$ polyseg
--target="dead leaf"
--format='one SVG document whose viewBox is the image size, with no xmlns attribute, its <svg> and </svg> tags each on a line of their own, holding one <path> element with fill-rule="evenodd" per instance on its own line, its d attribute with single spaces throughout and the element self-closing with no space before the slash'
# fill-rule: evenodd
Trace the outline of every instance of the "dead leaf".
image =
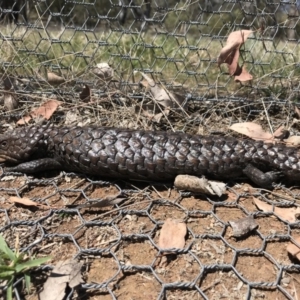
<svg viewBox="0 0 300 300">
<path fill-rule="evenodd" d="M 165 107 L 172 107 L 172 100 L 170 96 L 166 91 L 164 88 L 160 87 L 158 83 L 157 83 L 152 79 L 150 77 L 143 73 L 141 73 L 141 74 L 146 81 L 148 83 L 150 92 L 155 100 L 156 101 L 160 104 Z"/>
<path fill-rule="evenodd" d="M 32 119 L 37 118 L 41 116 L 46 119 L 49 120 L 52 115 L 56 110 L 61 103 L 61 102 L 58 101 L 53 99 L 50 99 L 42 104 L 39 108 L 37 108 L 29 113 L 30 114 L 26 116 L 21 119 L 17 122 L 18 125 L 22 125 L 27 123 Z"/>
<path fill-rule="evenodd" d="M 237 42 L 228 43 L 228 39 L 227 42 L 226 46 L 222 48 L 221 52 L 218 58 L 218 64 L 227 63 L 228 65 L 229 74 L 231 75 L 231 76 L 235 74 L 238 67 L 239 51 L 240 44 L 241 43 Z M 224 56 L 224 60 L 223 58 Z"/>
<path fill-rule="evenodd" d="M 198 193 L 202 193 L 221 196 L 225 193 L 226 189 L 226 184 L 222 182 L 208 180 L 204 177 L 200 178 L 195 176 L 187 175 L 179 175 L 175 177 L 174 185 L 175 187 L 180 190 L 185 190 L 194 192 Z"/>
<path fill-rule="evenodd" d="M 62 77 L 52 72 L 47 72 L 47 82 L 52 85 L 59 85 L 65 82 L 65 79 Z"/>
<path fill-rule="evenodd" d="M 16 89 L 16 80 L 15 78 L 10 76 L 6 76 L 3 81 L 4 85 L 4 90 L 8 91 L 6 90 Z"/>
<path fill-rule="evenodd" d="M 147 118 L 152 121 L 159 123 L 161 119 L 164 115 L 168 117 L 169 111 L 168 109 L 163 109 L 159 110 L 157 106 L 156 107 L 151 103 L 150 105 L 146 104 L 142 105 L 142 108 L 139 104 L 135 107 L 135 111 L 137 114 L 140 113 Z M 151 108 L 152 106 L 152 110 Z M 158 111 L 160 112 L 157 112 Z"/>
<path fill-rule="evenodd" d="M 169 93 L 152 79 L 147 75 L 141 72 L 141 74 L 148 84 L 149 86 L 150 91 L 152 95 L 155 100 L 156 101 L 163 106 L 168 108 L 173 106 L 172 104 L 173 98 L 171 94 L 172 93 Z"/>
<path fill-rule="evenodd" d="M 185 223 L 181 220 L 179 220 L 167 219 L 163 225 L 161 229 L 159 238 L 158 245 L 161 249 L 180 248 L 180 249 L 184 247 L 185 243 L 185 238 L 187 231 L 186 223 Z"/>
<path fill-rule="evenodd" d="M 295 146 L 299 146 L 300 144 L 300 136 L 290 136 L 290 137 L 284 140 L 284 142 L 288 145 Z"/>
<path fill-rule="evenodd" d="M 98 76 L 98 77 L 104 81 L 109 81 L 113 78 L 114 74 L 114 70 L 110 67 L 108 63 L 104 62 L 105 63 L 100 63 L 96 65 L 97 66 L 93 69 L 93 73 Z"/>
<path fill-rule="evenodd" d="M 253 77 L 246 69 L 244 65 L 241 69 L 239 66 L 234 74 L 235 76 L 234 75 L 234 80 L 237 81 L 243 82 L 248 81 L 253 79 Z"/>
<path fill-rule="evenodd" d="M 237 195 L 234 193 L 229 191 L 228 190 L 226 194 L 227 196 L 227 201 L 229 202 L 236 201 Z"/>
<path fill-rule="evenodd" d="M 247 136 L 255 140 L 269 142 L 274 142 L 275 139 L 280 139 L 281 141 L 284 137 L 289 135 L 288 131 L 284 129 L 284 126 L 280 126 L 273 134 L 273 135 L 269 132 L 264 131 L 261 126 L 261 125 L 251 122 L 245 122 L 241 123 L 236 123 L 230 126 L 229 129 L 233 130 L 239 133 Z"/>
<path fill-rule="evenodd" d="M 41 208 L 45 209 L 49 209 L 54 207 L 51 207 L 35 202 L 28 198 L 27 197 L 21 198 L 13 196 L 9 198 L 10 201 L 14 203 L 18 203 L 27 206 L 32 206 Z"/>
<path fill-rule="evenodd" d="M 91 96 L 91 91 L 88 85 L 85 85 L 85 86 L 82 91 L 79 95 L 80 99 L 84 102 L 90 102 Z"/>
<path fill-rule="evenodd" d="M 139 72 L 145 80 L 141 81 L 140 83 L 147 89 L 148 89 L 156 102 L 164 107 L 169 108 L 174 108 L 181 107 L 185 100 L 184 96 L 178 93 L 173 93 L 169 91 L 160 84 L 156 83 L 152 78 L 142 72 Z M 136 70 L 135 74 L 138 73 Z"/>
<path fill-rule="evenodd" d="M 278 128 L 277 128 L 273 134 L 274 138 L 280 139 L 281 140 L 286 139 L 288 138 L 290 133 L 289 132 L 289 131 L 285 129 L 283 125 L 282 125 Z"/>
<path fill-rule="evenodd" d="M 259 225 L 255 223 L 253 216 L 249 216 L 244 218 L 243 218 L 236 221 L 229 221 L 229 223 L 231 226 L 233 230 L 233 236 L 239 238 L 250 233 L 252 231 L 258 228 Z"/>
<path fill-rule="evenodd" d="M 15 94 L 16 93 L 9 93 L 5 92 L 4 95 L 4 107 L 9 111 L 16 109 L 18 106 L 19 102 Z"/>
<path fill-rule="evenodd" d="M 297 217 L 300 213 L 300 207 L 296 207 L 284 208 L 274 206 L 274 210 L 273 211 L 273 206 L 266 203 L 256 198 L 253 198 L 253 200 L 256 206 L 261 210 L 265 212 L 274 212 L 274 214 L 275 214 L 283 220 L 288 222 L 291 223 L 298 221 Z"/>
<path fill-rule="evenodd" d="M 136 113 L 141 113 L 150 120 L 159 123 L 163 116 L 167 117 L 170 111 L 170 108 L 182 108 L 186 100 L 185 96 L 178 93 L 174 93 L 167 91 L 164 87 L 157 83 L 151 78 L 147 75 L 141 72 L 135 71 L 134 74 L 140 73 L 144 79 L 140 81 L 140 85 L 142 85 L 146 90 L 146 92 L 150 92 L 152 98 L 149 102 L 143 101 L 143 105 L 136 105 Z"/>
<path fill-rule="evenodd" d="M 300 247 L 299 247 L 293 243 L 291 242 L 290 242 L 287 247 L 287 252 L 292 255 L 292 256 L 300 261 Z M 300 237 L 295 237 L 294 239 L 296 243 L 298 243 L 300 246 Z"/>
<path fill-rule="evenodd" d="M 255 140 L 262 140 L 266 141 L 266 140 L 270 141 L 273 140 L 273 136 L 271 133 L 267 132 L 262 129 L 261 125 L 255 123 L 249 122 L 245 122 L 241 123 L 236 123 L 230 126 L 229 129 L 233 130 L 241 134 L 243 134 Z"/>
<path fill-rule="evenodd" d="M 245 43 L 249 35 L 254 32 L 250 30 L 241 30 L 230 33 L 227 39 L 226 45 L 222 48 L 217 60 L 219 67 L 222 63 L 226 63 L 228 65 L 229 75 L 234 76 L 236 81 L 245 81 L 250 80 L 254 77 L 248 73 L 244 67 L 240 67 L 238 63 L 240 53 L 239 52 L 241 45 Z"/>
<path fill-rule="evenodd" d="M 75 110 L 68 110 L 65 117 L 65 125 L 69 125 L 71 124 L 78 123 L 78 119 L 80 118 L 80 115 L 76 108 Z"/>
<path fill-rule="evenodd" d="M 10 76 L 6 76 L 3 81 L 4 87 L 5 92 L 3 93 L 4 95 L 4 107 L 9 111 L 13 110 L 17 108 L 19 104 L 19 101 L 16 92 L 17 89 L 18 91 L 17 82 L 15 78 Z"/>
<path fill-rule="evenodd" d="M 39 295 L 39 300 L 57 300 L 64 299 L 66 295 L 66 290 L 67 284 L 71 288 L 73 288 L 84 282 L 82 278 L 81 270 L 84 262 L 77 262 L 76 260 L 68 259 L 70 260 L 62 261 L 58 262 L 52 271 L 50 275 L 46 281 L 43 287 L 43 291 Z"/>
</svg>

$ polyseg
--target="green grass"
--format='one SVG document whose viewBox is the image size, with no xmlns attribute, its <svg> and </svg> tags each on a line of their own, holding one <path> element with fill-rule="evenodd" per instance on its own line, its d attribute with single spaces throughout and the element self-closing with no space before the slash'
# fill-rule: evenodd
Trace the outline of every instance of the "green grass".
<svg viewBox="0 0 300 300">
<path fill-rule="evenodd" d="M 145 33 L 141 34 L 134 30 L 129 33 L 122 33 L 105 30 L 92 33 L 81 32 L 70 30 L 60 31 L 54 28 L 49 30 L 19 29 L 12 32 L 10 27 L 0 29 L 2 36 L 0 52 L 2 64 L 2 68 L 6 73 L 27 76 L 34 76 L 47 70 L 58 72 L 68 80 L 81 77 L 87 79 L 93 80 L 94 76 L 90 70 L 99 62 L 107 62 L 114 68 L 117 78 L 123 81 L 139 81 L 141 77 L 133 79 L 133 71 L 138 70 L 144 70 L 155 73 L 157 80 L 169 85 L 183 85 L 193 91 L 202 91 L 208 88 L 213 89 L 222 89 L 222 86 L 226 86 L 226 91 L 233 93 L 240 89 L 240 85 L 236 83 L 228 76 L 226 66 L 222 65 L 220 70 L 215 61 L 226 40 L 216 40 L 202 36 L 200 31 L 196 34 L 196 25 L 187 25 L 173 31 L 174 35 L 159 33 L 152 28 Z M 299 72 L 296 67 L 297 59 L 300 53 L 299 48 L 296 44 L 279 41 L 259 41 L 260 35 L 256 33 L 257 39 L 248 39 L 246 43 L 241 49 L 241 61 L 244 61 L 247 69 L 254 77 L 253 84 L 265 89 L 270 85 L 289 86 L 291 82 L 299 79 Z M 15 40 L 5 39 L 11 35 Z"/>
<path fill-rule="evenodd" d="M 33 268 L 41 265 L 46 262 L 51 258 L 47 257 L 41 258 L 35 259 L 37 258 L 31 258 L 25 253 L 20 253 L 18 249 L 12 251 L 7 244 L 1 234 L 0 237 L 0 280 L 3 280 L 7 281 L 6 300 L 13 300 L 13 284 L 16 276 L 20 275 L 24 275 L 26 288 L 29 294 L 30 288 L 30 284 L 31 280 L 29 271 Z"/>
</svg>

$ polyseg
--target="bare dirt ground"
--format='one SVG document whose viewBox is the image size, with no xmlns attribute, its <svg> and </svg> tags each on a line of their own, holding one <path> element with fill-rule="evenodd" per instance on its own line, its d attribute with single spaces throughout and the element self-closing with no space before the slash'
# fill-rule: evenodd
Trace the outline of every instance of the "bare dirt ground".
<svg viewBox="0 0 300 300">
<path fill-rule="evenodd" d="M 300 292 L 300 282 L 299 263 L 288 254 L 286 249 L 291 239 L 300 236 L 299 222 L 291 224 L 279 218 L 276 214 L 259 212 L 252 199 L 266 199 L 275 204 L 281 199 L 292 196 L 299 199 L 299 190 L 276 189 L 271 193 L 252 187 L 248 184 L 237 184 L 228 189 L 227 194 L 220 198 L 179 192 L 170 185 L 155 184 L 151 185 L 118 181 L 109 183 L 98 181 L 92 181 L 84 177 L 60 173 L 48 178 L 19 175 L 2 175 L 0 182 L 0 227 L 7 242 L 13 248 L 18 234 L 20 247 L 29 249 L 30 254 L 40 257 L 51 255 L 48 265 L 55 266 L 58 262 L 75 257 L 84 263 L 83 274 L 84 284 L 72 292 L 74 299 L 245 299 L 298 299 Z M 162 225 L 168 218 L 184 220 L 188 228 L 184 248 L 167 255 L 160 251 L 158 241 Z M 243 238 L 234 238 L 229 223 L 249 215 L 253 215 L 259 228 Z M 87 203 L 92 200 L 97 200 L 118 195 L 121 189 L 124 198 L 123 202 L 115 206 L 74 209 L 68 207 Z M 21 299 L 38 299 L 38 292 L 42 287 L 50 271 L 35 271 L 32 289 L 29 296 L 18 284 Z M 27 197 L 45 206 L 33 207 L 10 203 L 10 196 Z"/>
</svg>

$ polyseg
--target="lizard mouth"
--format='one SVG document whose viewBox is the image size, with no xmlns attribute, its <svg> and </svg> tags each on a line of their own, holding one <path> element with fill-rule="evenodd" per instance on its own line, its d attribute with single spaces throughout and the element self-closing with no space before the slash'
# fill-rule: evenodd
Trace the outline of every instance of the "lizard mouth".
<svg viewBox="0 0 300 300">
<path fill-rule="evenodd" d="M 5 155 L 1 154 L 0 157 L 0 163 L 10 162 L 15 163 L 19 162 L 15 159 L 7 155 Z"/>
</svg>

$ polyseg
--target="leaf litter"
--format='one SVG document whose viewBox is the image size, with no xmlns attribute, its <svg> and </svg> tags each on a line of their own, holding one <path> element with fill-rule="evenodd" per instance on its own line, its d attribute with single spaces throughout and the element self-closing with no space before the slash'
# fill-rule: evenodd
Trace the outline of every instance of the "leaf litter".
<svg viewBox="0 0 300 300">
<path fill-rule="evenodd" d="M 4 97 L 4 107 L 9 111 L 13 110 L 17 108 L 19 104 L 19 99 L 18 99 L 16 91 L 18 90 L 17 80 L 13 77 L 9 76 L 6 76 L 3 81 L 4 87 L 4 93 L 3 91 Z"/>
<path fill-rule="evenodd" d="M 287 208 L 277 207 L 266 203 L 256 198 L 253 198 L 254 204 L 261 210 L 265 212 L 272 212 L 278 216 L 278 217 L 287 222 L 292 223 L 299 221 L 300 209 L 300 207 L 291 207 Z"/>
<path fill-rule="evenodd" d="M 64 261 L 59 261 L 54 268 L 45 283 L 42 291 L 39 295 L 39 300 L 57 300 L 64 299 L 66 295 L 66 288 L 68 285 L 71 289 L 76 287 L 84 282 L 82 278 L 81 270 L 84 263 L 72 259 Z"/>
<path fill-rule="evenodd" d="M 26 206 L 30 206 L 37 207 L 43 209 L 50 209 L 55 207 L 52 207 L 45 205 L 39 203 L 31 200 L 32 199 L 26 198 L 28 197 L 21 198 L 14 196 L 13 196 L 8 199 L 11 201 L 11 202 L 21 204 Z"/>
<path fill-rule="evenodd" d="M 184 248 L 185 242 L 185 237 L 187 233 L 187 228 L 186 223 L 182 220 L 176 220 L 168 218 L 164 223 L 161 229 L 159 239 L 158 246 L 162 249 L 166 249 L 177 248 L 181 249 Z"/>
<path fill-rule="evenodd" d="M 32 119 L 35 119 L 39 117 L 43 117 L 44 119 L 49 120 L 53 114 L 61 104 L 61 102 L 57 100 L 53 99 L 50 99 L 45 102 L 39 107 L 33 110 L 27 115 L 25 116 L 16 123 L 19 125 L 23 125 L 27 123 Z"/>
<path fill-rule="evenodd" d="M 239 61 L 240 51 L 239 53 L 240 48 L 245 42 L 247 39 L 253 32 L 252 30 L 241 30 L 235 31 L 230 33 L 227 39 L 226 45 L 222 48 L 217 61 L 219 66 L 224 63 L 226 63 L 228 67 L 229 74 L 235 78 L 235 81 L 240 81 L 242 82 L 252 80 L 253 76 L 246 70 L 245 66 L 241 67 L 238 62 Z"/>
<path fill-rule="evenodd" d="M 112 80 L 114 75 L 114 70 L 108 63 L 104 62 L 100 63 L 99 62 L 93 70 L 93 73 L 98 77 L 102 80 L 100 81 L 106 82 Z"/>
<path fill-rule="evenodd" d="M 280 137 L 284 128 L 283 126 L 280 126 L 273 134 L 264 130 L 263 130 L 262 126 L 256 123 L 250 122 L 243 122 L 241 123 L 236 123 L 230 126 L 229 128 L 239 133 L 247 136 L 255 140 L 260 141 L 260 140 L 268 142 L 273 142 L 275 138 L 276 138 Z"/>
<path fill-rule="evenodd" d="M 136 106 L 136 112 L 141 111 L 144 116 L 151 120 L 153 120 L 159 123 L 163 116 L 168 116 L 170 112 L 170 109 L 183 107 L 182 106 L 185 100 L 185 97 L 177 93 L 173 93 L 169 91 L 164 87 L 156 82 L 151 78 L 147 75 L 141 72 L 136 71 L 134 74 L 140 73 L 144 79 L 140 83 L 146 90 L 150 92 L 152 99 L 145 103 L 145 102 L 140 106 Z"/>
<path fill-rule="evenodd" d="M 259 225 L 256 223 L 253 217 L 254 216 L 247 216 L 247 217 L 240 219 L 236 221 L 229 221 L 229 223 L 231 226 L 233 230 L 233 236 L 239 238 L 244 236 L 257 229 Z"/>
<path fill-rule="evenodd" d="M 59 85 L 65 83 L 66 80 L 62 77 L 52 72 L 48 71 L 46 74 L 47 78 L 47 82 L 51 85 Z"/>
<path fill-rule="evenodd" d="M 87 85 L 86 84 L 79 95 L 79 98 L 84 102 L 90 102 L 91 98 L 91 90 L 89 86 Z"/>
<path fill-rule="evenodd" d="M 288 253 L 299 261 L 300 261 L 300 246 L 298 246 L 295 244 L 291 242 L 290 242 L 287 247 L 287 251 Z M 300 245 L 300 236 L 296 237 L 294 239 L 297 244 Z"/>
</svg>

